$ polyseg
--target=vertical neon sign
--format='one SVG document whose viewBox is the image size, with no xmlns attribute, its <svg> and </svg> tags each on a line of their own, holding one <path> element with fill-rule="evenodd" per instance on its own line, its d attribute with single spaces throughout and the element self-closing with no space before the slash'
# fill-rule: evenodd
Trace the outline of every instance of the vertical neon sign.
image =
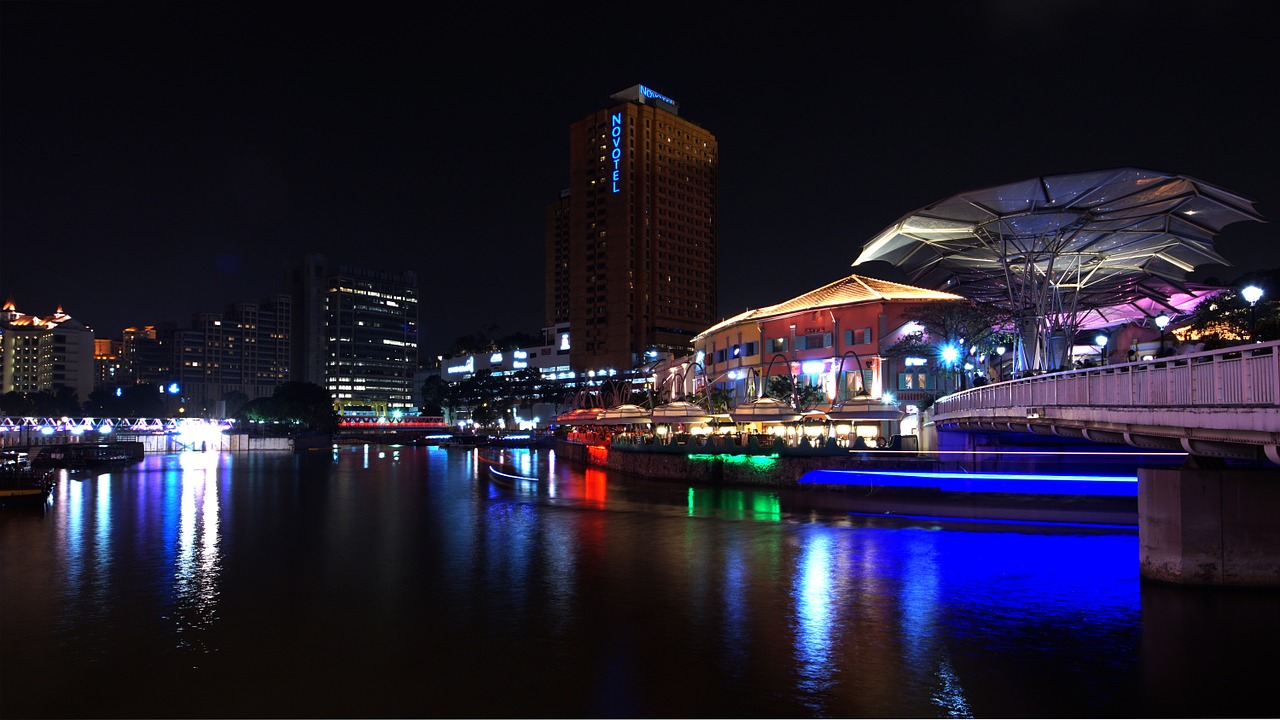
<svg viewBox="0 0 1280 720">
<path fill-rule="evenodd" d="M 620 182 L 620 161 L 622 153 L 621 148 L 622 124 L 622 113 L 619 112 L 612 115 L 611 120 L 611 135 L 613 147 L 611 155 L 613 165 L 612 180 L 612 192 L 616 193 L 620 191 L 619 180 Z"/>
</svg>

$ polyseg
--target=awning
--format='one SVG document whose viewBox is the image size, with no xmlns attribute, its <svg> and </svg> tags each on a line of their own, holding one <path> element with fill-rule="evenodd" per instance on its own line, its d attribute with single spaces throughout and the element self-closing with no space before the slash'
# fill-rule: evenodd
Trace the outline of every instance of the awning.
<svg viewBox="0 0 1280 720">
<path fill-rule="evenodd" d="M 578 408 L 560 415 L 555 418 L 555 423 L 563 425 L 590 425 L 595 424 L 596 417 L 604 412 L 604 408 L 593 407 L 595 408 Z"/>
<path fill-rule="evenodd" d="M 603 425 L 647 424 L 651 422 L 650 412 L 644 408 L 633 404 L 624 404 L 602 411 L 595 419 L 594 425 Z"/>
<path fill-rule="evenodd" d="M 871 422 L 886 421 L 898 421 L 904 417 L 904 413 L 895 405 L 889 405 L 870 398 L 857 398 L 834 404 L 826 413 L 827 417 L 834 421 L 856 422 L 861 421 Z"/>
<path fill-rule="evenodd" d="M 688 423 L 704 423 L 710 421 L 713 417 L 705 409 L 693 403 L 685 401 L 675 401 L 654 408 L 652 412 L 652 422 L 663 424 Z"/>
<path fill-rule="evenodd" d="M 775 398 L 764 397 L 753 401 L 741 404 L 730 410 L 730 417 L 735 422 L 796 422 L 803 416 L 788 404 Z"/>
</svg>

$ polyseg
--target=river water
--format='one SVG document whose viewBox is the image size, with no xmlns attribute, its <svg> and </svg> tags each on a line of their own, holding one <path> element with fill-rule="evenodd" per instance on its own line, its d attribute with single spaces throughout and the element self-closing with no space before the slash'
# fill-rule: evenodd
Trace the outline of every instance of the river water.
<svg viewBox="0 0 1280 720">
<path fill-rule="evenodd" d="M 1280 707 L 1273 694 L 1280 640 L 1280 595 L 1272 591 L 1172 587 L 1139 581 L 1137 527 L 969 522 L 849 513 L 809 492 L 705 487 L 643 481 L 560 462 L 550 450 L 506 450 L 507 476 L 493 475 L 481 451 L 418 447 L 350 446 L 331 453 L 161 454 L 108 474 L 63 477 L 45 508 L 0 508 L 0 714 L 4 717 L 168 717 L 1274 717 Z"/>
</svg>

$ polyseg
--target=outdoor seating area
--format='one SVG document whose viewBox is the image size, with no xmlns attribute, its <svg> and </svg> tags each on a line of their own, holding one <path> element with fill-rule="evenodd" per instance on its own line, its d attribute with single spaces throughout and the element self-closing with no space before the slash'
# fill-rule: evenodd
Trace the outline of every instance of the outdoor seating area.
<svg viewBox="0 0 1280 720">
<path fill-rule="evenodd" d="M 694 412 L 681 408 L 680 420 L 663 420 L 672 416 L 661 407 L 652 411 L 630 406 L 594 411 L 573 410 L 556 419 L 568 429 L 564 439 L 578 444 L 604 446 L 623 450 L 685 454 L 767 455 L 772 454 L 822 453 L 843 454 L 876 450 L 917 450 L 916 436 L 895 434 L 903 414 L 892 406 L 864 407 L 844 403 L 827 412 L 816 410 L 783 413 L 771 408 L 763 417 L 758 406 L 737 417 L 735 409 L 729 413 Z"/>
</svg>

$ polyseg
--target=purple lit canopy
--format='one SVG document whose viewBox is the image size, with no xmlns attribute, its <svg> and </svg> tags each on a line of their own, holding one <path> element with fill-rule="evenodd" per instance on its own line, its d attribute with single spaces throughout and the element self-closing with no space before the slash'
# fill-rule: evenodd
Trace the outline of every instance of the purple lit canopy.
<svg viewBox="0 0 1280 720">
<path fill-rule="evenodd" d="M 914 283 L 1002 306 L 1018 317 L 1019 367 L 1043 369 L 1061 366 L 1076 331 L 1183 309 L 1171 300 L 1197 292 L 1185 282 L 1187 273 L 1204 264 L 1231 265 L 1213 249 L 1213 237 L 1229 224 L 1246 220 L 1265 222 L 1248 199 L 1190 177 L 1132 168 L 1038 177 L 1015 183 L 960 193 L 904 216 L 865 245 L 854 265 L 883 260 L 905 271 Z"/>
</svg>

